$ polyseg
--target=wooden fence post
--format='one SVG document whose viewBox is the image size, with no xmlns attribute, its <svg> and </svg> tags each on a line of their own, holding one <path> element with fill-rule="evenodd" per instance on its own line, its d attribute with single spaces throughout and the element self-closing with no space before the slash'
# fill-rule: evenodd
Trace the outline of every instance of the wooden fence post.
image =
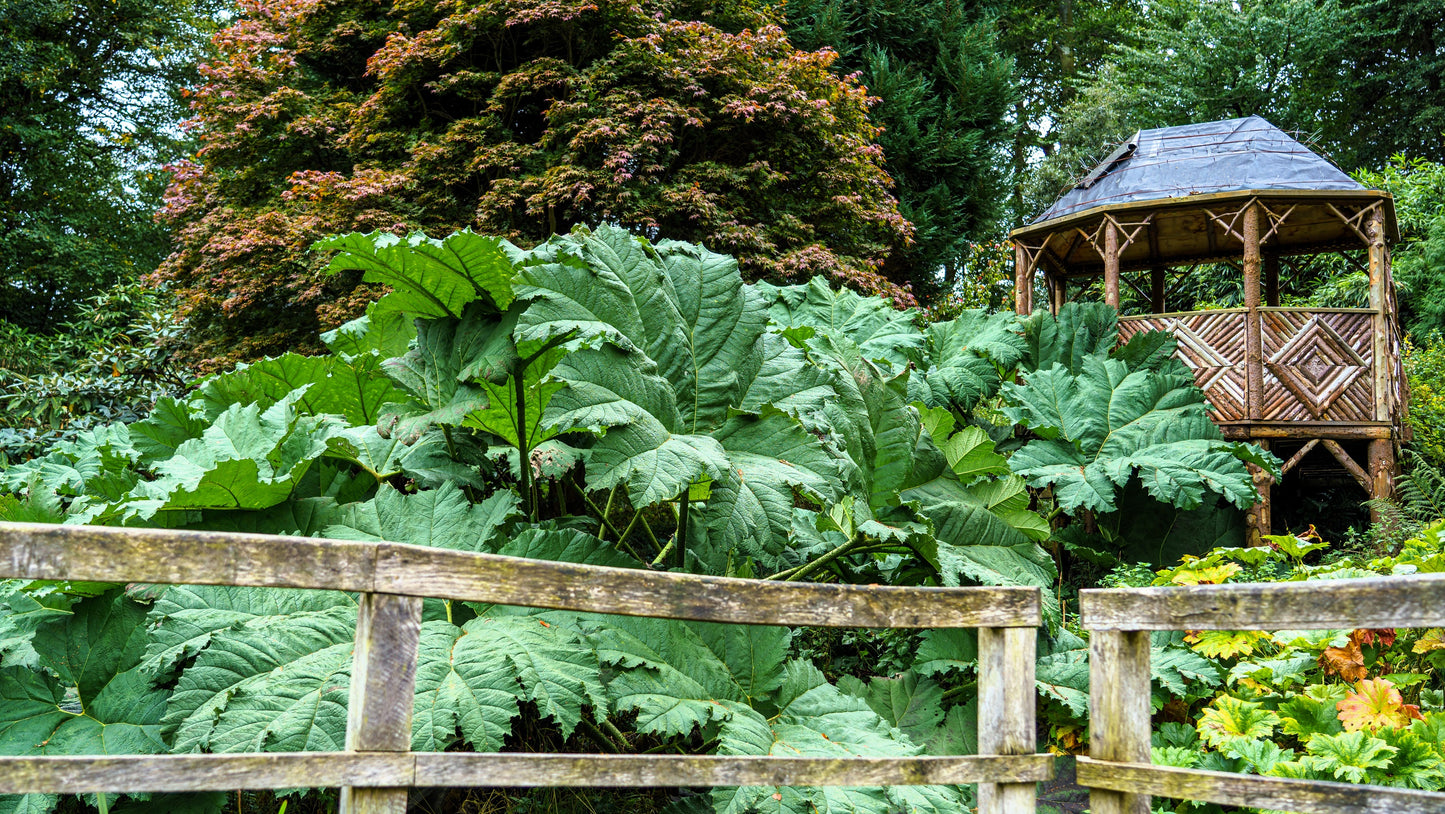
<svg viewBox="0 0 1445 814">
<path fill-rule="evenodd" d="M 1150 632 L 1144 631 L 1093 630 L 1090 643 L 1090 757 L 1094 759 L 1147 764 L 1151 762 L 1150 739 Z M 1150 814 L 1150 797 L 1146 795 L 1113 791 L 1090 790 L 1090 809 L 1093 814 Z"/>
<path fill-rule="evenodd" d="M 978 745 L 980 755 L 1027 755 L 1036 752 L 1035 696 L 1035 652 L 1036 628 L 979 628 L 978 633 Z M 1031 814 L 1035 811 L 1036 787 L 1034 783 L 997 784 L 981 782 L 978 787 L 978 814 Z"/>
<path fill-rule="evenodd" d="M 346 744 L 347 752 L 408 752 L 410 747 L 422 602 L 421 598 L 388 594 L 362 593 L 360 600 L 349 699 Z M 405 788 L 364 788 L 342 787 L 339 814 L 405 814 L 409 791 Z"/>
</svg>

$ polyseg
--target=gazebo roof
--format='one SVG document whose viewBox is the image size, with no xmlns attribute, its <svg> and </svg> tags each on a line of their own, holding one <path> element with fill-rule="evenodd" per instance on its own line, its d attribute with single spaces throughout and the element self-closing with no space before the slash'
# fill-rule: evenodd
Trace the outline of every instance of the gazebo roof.
<svg viewBox="0 0 1445 814">
<path fill-rule="evenodd" d="M 1037 224 L 1104 205 L 1233 191 L 1292 190 L 1361 190 L 1366 189 L 1339 169 L 1258 115 L 1246 118 L 1139 131 L 1130 150 L 1125 146 L 1033 221 Z"/>
<path fill-rule="evenodd" d="M 1235 215 L 1251 202 L 1258 202 L 1269 216 L 1264 223 L 1266 251 L 1280 256 L 1362 248 L 1363 210 L 1383 206 L 1387 243 L 1398 239 L 1393 200 L 1387 192 L 1367 189 L 1319 155 L 1259 116 L 1140 131 L 1032 222 L 1009 235 L 1019 245 L 1038 252 L 1046 275 L 1085 276 L 1103 273 L 1102 247 L 1095 241 L 1105 219 L 1113 219 L 1126 234 L 1119 258 L 1124 270 L 1225 260 L 1238 257 L 1241 245 Z"/>
</svg>

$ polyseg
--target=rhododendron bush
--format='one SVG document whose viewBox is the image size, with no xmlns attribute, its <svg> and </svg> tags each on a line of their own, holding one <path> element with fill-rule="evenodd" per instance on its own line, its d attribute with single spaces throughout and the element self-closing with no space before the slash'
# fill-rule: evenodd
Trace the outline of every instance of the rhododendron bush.
<svg viewBox="0 0 1445 814">
<path fill-rule="evenodd" d="M 899 215 L 867 112 L 871 100 L 858 81 L 831 75 L 832 52 L 799 52 L 765 13 L 745 3 L 486 1 L 247 0 L 236 22 L 216 37 L 218 56 L 203 68 L 205 83 L 192 92 L 193 126 L 203 145 L 194 159 L 175 165 L 163 217 L 179 227 L 176 247 L 155 278 L 174 282 L 195 333 L 195 357 L 215 370 L 232 361 L 298 349 L 318 350 L 317 331 L 355 317 L 378 295 L 353 273 L 327 277 L 306 247 L 323 235 L 358 230 L 445 234 L 467 226 L 529 246 L 579 223 L 611 222 L 644 233 L 700 242 L 737 257 L 746 277 L 779 281 L 822 277 L 909 305 L 913 296 L 878 273 L 883 256 L 908 239 L 909 224 Z"/>
</svg>

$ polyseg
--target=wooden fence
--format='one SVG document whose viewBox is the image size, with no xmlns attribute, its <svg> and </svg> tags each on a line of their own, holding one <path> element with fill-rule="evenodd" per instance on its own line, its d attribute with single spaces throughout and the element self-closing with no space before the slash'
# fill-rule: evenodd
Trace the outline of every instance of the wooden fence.
<svg viewBox="0 0 1445 814">
<path fill-rule="evenodd" d="M 783 583 L 578 565 L 404 545 L 247 534 L 0 523 L 0 578 L 328 589 L 360 593 L 345 752 L 120 756 L 0 757 L 0 794 L 188 791 L 340 786 L 342 814 L 401 814 L 410 787 L 536 787 L 882 786 L 979 783 L 979 811 L 985 814 L 1021 814 L 1034 811 L 1035 783 L 1052 777 L 1052 756 L 1035 753 L 1034 631 L 1041 621 L 1040 593 L 1032 588 L 920 588 Z M 661 618 L 744 624 L 888 628 L 978 628 L 979 755 L 851 759 L 742 756 L 416 753 L 409 751 L 422 597 Z"/>
<path fill-rule="evenodd" d="M 1092 814 L 1148 814 L 1150 795 L 1314 814 L 1418 814 L 1445 812 L 1445 794 L 1366 785 L 1257 776 L 1150 765 L 1150 632 L 1180 630 L 1261 630 L 1429 627 L 1445 625 L 1445 574 L 1413 577 L 1081 591 L 1082 625 L 1090 631 L 1090 756 L 1078 758 L 1077 782 L 1091 788 Z"/>
</svg>

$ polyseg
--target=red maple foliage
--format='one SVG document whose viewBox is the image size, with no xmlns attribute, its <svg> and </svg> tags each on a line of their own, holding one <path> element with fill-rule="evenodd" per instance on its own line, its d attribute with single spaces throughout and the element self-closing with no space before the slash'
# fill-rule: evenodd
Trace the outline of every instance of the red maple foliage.
<svg viewBox="0 0 1445 814">
<path fill-rule="evenodd" d="M 523 0 L 244 0 L 242 17 L 216 37 L 217 57 L 202 70 L 206 83 L 193 92 L 194 121 L 204 145 L 194 159 L 175 166 L 162 217 L 179 225 L 176 249 L 154 277 L 175 286 L 194 331 L 194 358 L 209 368 L 286 350 L 314 348 L 317 331 L 357 315 L 374 296 L 353 277 L 325 277 L 308 246 L 323 235 L 356 230 L 422 230 L 437 236 L 465 227 L 531 244 L 578 224 L 618 223 L 647 236 L 696 241 L 738 257 L 746 275 L 782 281 L 822 274 L 842 284 L 913 305 L 911 293 L 879 274 L 882 258 L 909 238 L 910 226 L 899 214 L 867 111 L 872 100 L 857 80 L 831 75 L 832 52 L 798 52 L 763 10 L 743 0 L 719 3 Z"/>
</svg>

